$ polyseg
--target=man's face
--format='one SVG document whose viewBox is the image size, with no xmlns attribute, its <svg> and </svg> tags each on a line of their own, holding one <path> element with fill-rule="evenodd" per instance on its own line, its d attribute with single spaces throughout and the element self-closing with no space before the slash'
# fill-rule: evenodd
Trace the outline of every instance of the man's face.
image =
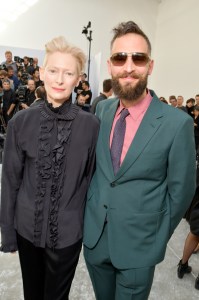
<svg viewBox="0 0 199 300">
<path fill-rule="evenodd" d="M 14 72 L 14 70 L 9 69 L 8 72 L 8 77 L 9 77 L 13 76 Z"/>
<path fill-rule="evenodd" d="M 28 80 L 28 88 L 31 92 L 35 90 L 35 84 L 34 80 Z"/>
<path fill-rule="evenodd" d="M 182 106 L 183 104 L 183 100 L 184 100 L 182 96 L 178 96 L 177 99 L 177 104 L 178 106 Z"/>
<path fill-rule="evenodd" d="M 3 89 L 5 90 L 9 90 L 10 88 L 10 83 L 8 82 L 4 82 L 3 85 Z"/>
<path fill-rule="evenodd" d="M 147 81 L 148 77 L 152 72 L 153 66 L 153 61 L 151 60 L 141 66 L 136 65 L 133 61 L 131 56 L 128 56 L 124 64 L 119 66 L 113 64 L 109 58 L 108 63 L 108 68 L 109 72 L 112 77 L 113 91 L 121 100 L 125 100 L 131 102 L 131 103 L 143 98 L 146 94 Z M 130 53 L 135 52 L 145 53 L 149 55 L 147 42 L 145 40 L 142 36 L 135 34 L 130 33 L 116 39 L 113 44 L 111 52 L 111 55 L 115 53 L 122 52 Z"/>
<path fill-rule="evenodd" d="M 77 64 L 76 60 L 70 53 L 54 52 L 48 56 L 46 65 L 44 68 L 40 68 L 40 80 L 44 81 L 44 85 L 46 90 L 47 96 L 48 101 L 52 103 L 55 107 L 60 105 L 67 100 L 68 100 L 74 88 L 78 84 L 79 78 Z"/>
<path fill-rule="evenodd" d="M 5 54 L 6 60 L 8 63 L 12 62 L 12 54 L 11 53 L 7 53 Z"/>
<path fill-rule="evenodd" d="M 171 100 L 170 98 L 170 104 L 174 107 L 178 106 L 177 105 L 177 99 L 172 98 Z"/>
<path fill-rule="evenodd" d="M 199 97 L 197 96 L 195 98 L 196 102 L 197 103 L 195 104 L 199 106 Z"/>
<path fill-rule="evenodd" d="M 40 76 L 39 71 L 36 70 L 34 74 L 34 77 L 37 79 L 39 79 Z"/>
</svg>

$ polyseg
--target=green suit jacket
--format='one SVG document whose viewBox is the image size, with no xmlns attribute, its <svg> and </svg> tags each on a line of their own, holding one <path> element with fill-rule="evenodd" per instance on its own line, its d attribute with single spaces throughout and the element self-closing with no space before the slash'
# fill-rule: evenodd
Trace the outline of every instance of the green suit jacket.
<svg viewBox="0 0 199 300">
<path fill-rule="evenodd" d="M 164 258 L 167 242 L 186 211 L 194 195 L 196 178 L 195 169 L 195 151 L 193 121 L 186 113 L 161 102 L 152 90 L 153 99 L 143 119 L 118 173 L 114 176 L 110 153 L 109 140 L 113 120 L 119 103 L 119 99 L 109 99 L 98 104 L 96 113 L 101 122 L 96 155 L 96 169 L 87 196 L 84 224 L 84 245 L 91 249 L 95 247 L 103 231 L 104 223 L 107 218 L 109 248 L 111 260 L 114 266 L 118 268 L 135 268 L 151 266 L 157 264 Z"/>
</svg>

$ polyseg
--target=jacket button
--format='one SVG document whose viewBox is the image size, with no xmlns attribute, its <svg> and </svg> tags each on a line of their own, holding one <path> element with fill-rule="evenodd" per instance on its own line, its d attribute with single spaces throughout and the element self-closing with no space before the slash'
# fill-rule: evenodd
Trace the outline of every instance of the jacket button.
<svg viewBox="0 0 199 300">
<path fill-rule="evenodd" d="M 107 209 L 107 205 L 104 205 L 104 208 Z"/>
<path fill-rule="evenodd" d="M 113 181 L 110 185 L 111 187 L 115 187 L 116 185 Z"/>
</svg>

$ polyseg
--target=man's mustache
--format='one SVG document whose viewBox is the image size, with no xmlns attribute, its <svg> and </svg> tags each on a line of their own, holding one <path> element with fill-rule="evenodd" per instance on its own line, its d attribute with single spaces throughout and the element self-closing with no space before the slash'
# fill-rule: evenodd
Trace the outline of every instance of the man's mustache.
<svg viewBox="0 0 199 300">
<path fill-rule="evenodd" d="M 139 79 L 140 77 L 140 76 L 132 72 L 128 73 L 129 72 L 124 72 L 120 74 L 118 74 L 118 75 L 114 77 L 114 79 L 125 78 L 130 77 L 134 79 Z"/>
</svg>

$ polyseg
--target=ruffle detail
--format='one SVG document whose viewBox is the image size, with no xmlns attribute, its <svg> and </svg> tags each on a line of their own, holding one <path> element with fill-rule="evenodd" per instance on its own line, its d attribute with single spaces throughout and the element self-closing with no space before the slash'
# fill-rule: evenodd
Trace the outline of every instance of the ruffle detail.
<svg viewBox="0 0 199 300">
<path fill-rule="evenodd" d="M 37 177 L 37 195 L 35 203 L 35 215 L 34 238 L 34 246 L 40 246 L 43 223 L 43 216 L 44 202 L 50 200 L 45 199 L 47 187 L 49 187 L 49 181 L 51 181 L 49 223 L 50 241 L 52 249 L 56 247 L 58 235 L 58 220 L 59 200 L 63 191 L 63 184 L 66 159 L 67 146 L 69 143 L 69 139 L 71 132 L 72 121 L 76 116 L 79 110 L 76 106 L 70 103 L 63 105 L 57 113 L 53 112 L 47 105 L 46 103 L 40 105 L 41 117 L 39 139 L 38 159 L 36 163 Z M 52 149 L 52 138 L 55 140 L 52 135 L 56 132 L 57 134 L 57 139 L 54 147 Z"/>
</svg>

